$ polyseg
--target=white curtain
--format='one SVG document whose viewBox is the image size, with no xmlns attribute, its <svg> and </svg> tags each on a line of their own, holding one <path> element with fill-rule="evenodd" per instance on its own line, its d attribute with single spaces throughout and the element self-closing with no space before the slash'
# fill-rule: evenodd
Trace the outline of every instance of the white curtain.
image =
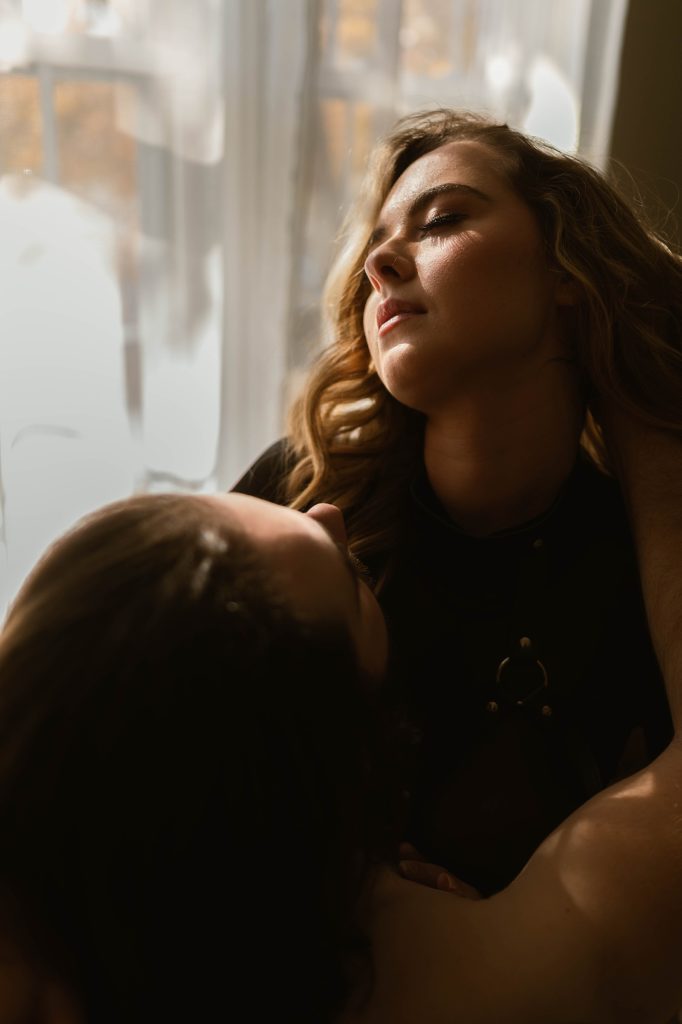
<svg viewBox="0 0 682 1024">
<path fill-rule="evenodd" d="M 293 382 L 320 344 L 318 300 L 342 214 L 357 188 L 372 142 L 402 112 L 434 103 L 482 108 L 602 163 L 608 143 L 627 0 L 218 0 L 0 0 L 0 611 L 48 542 L 81 515 L 110 500 L 141 490 L 210 491 L 229 487 L 257 454 L 281 433 L 283 412 Z"/>
<path fill-rule="evenodd" d="M 218 484 L 229 487 L 257 454 L 281 433 L 287 358 L 287 336 L 292 270 L 292 245 L 299 200 L 296 183 L 304 156 L 301 144 L 302 111 L 315 31 L 315 3 L 310 0 L 261 0 L 228 5 L 226 62 L 226 158 L 224 164 L 224 322 L 225 356 L 223 373 L 221 441 L 217 469 Z"/>
</svg>

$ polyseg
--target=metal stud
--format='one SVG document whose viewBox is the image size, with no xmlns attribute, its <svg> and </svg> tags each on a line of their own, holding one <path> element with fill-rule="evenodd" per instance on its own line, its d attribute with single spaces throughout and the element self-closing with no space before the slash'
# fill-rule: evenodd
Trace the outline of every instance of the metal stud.
<svg viewBox="0 0 682 1024">
<path fill-rule="evenodd" d="M 490 713 L 495 713 L 498 711 L 499 707 L 498 703 L 493 700 L 489 700 L 486 704 L 486 710 Z"/>
<path fill-rule="evenodd" d="M 547 718 L 551 717 L 553 713 L 552 708 L 548 705 L 544 705 L 541 709 L 541 713 L 543 717 Z"/>
</svg>

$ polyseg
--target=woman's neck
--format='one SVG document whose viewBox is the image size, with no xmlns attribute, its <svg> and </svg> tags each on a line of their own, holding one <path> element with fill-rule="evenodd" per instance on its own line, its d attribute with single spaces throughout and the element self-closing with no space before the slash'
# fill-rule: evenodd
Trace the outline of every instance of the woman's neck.
<svg viewBox="0 0 682 1024">
<path fill-rule="evenodd" d="M 564 372 L 554 373 L 550 381 L 538 381 L 532 389 L 500 389 L 499 393 L 469 394 L 427 421 L 424 444 L 425 468 L 431 487 L 452 520 L 473 536 L 483 536 L 520 525 L 541 514 L 550 506 L 575 464 L 583 418 L 577 383 L 573 374 Z"/>
</svg>

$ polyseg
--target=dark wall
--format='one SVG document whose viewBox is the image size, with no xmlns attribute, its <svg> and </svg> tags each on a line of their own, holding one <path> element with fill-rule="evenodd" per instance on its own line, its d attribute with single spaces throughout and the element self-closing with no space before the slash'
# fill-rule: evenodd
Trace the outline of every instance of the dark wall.
<svg viewBox="0 0 682 1024">
<path fill-rule="evenodd" d="M 624 38 L 619 89 L 611 142 L 611 158 L 627 167 L 641 193 L 648 213 L 658 227 L 662 227 L 669 239 L 680 245 L 682 238 L 682 0 L 630 0 Z M 614 173 L 622 184 L 624 179 L 615 167 Z"/>
</svg>

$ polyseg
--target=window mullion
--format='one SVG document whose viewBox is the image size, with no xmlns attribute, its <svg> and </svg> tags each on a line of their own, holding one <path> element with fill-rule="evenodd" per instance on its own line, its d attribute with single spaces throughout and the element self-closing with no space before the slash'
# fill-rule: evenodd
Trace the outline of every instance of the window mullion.
<svg viewBox="0 0 682 1024">
<path fill-rule="evenodd" d="M 59 183 L 59 164 L 56 122 L 54 106 L 54 76 L 53 69 L 45 63 L 40 63 L 37 67 L 37 77 L 39 88 L 43 146 L 43 172 L 45 179 L 56 185 Z"/>
</svg>

